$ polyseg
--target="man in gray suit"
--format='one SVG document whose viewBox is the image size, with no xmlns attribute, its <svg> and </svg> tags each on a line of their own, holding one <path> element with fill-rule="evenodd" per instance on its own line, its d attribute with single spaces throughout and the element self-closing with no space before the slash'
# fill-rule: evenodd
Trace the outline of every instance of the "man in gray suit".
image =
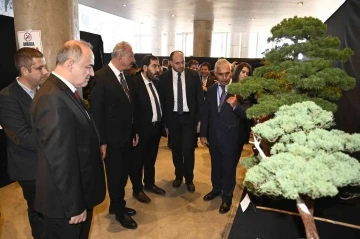
<svg viewBox="0 0 360 239">
<path fill-rule="evenodd" d="M 28 208 L 28 216 L 32 232 L 33 238 L 45 238 L 44 219 L 34 208 L 35 190 L 36 154 L 36 142 L 34 134 L 31 127 L 30 118 L 30 104 L 40 84 L 44 82 L 48 74 L 45 66 L 46 64 L 43 54 L 37 50 L 32 48 L 20 48 L 15 55 L 15 65 L 19 75 L 13 83 L 0 92 L 0 124 L 4 128 L 7 138 L 8 173 L 11 179 L 18 182 L 22 189 L 24 197 L 27 202 Z"/>
</svg>

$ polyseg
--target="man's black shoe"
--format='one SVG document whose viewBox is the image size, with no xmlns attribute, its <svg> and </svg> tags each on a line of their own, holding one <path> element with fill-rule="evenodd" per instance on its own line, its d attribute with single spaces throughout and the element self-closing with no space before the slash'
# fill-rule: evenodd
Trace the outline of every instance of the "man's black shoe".
<svg viewBox="0 0 360 239">
<path fill-rule="evenodd" d="M 182 183 L 182 179 L 178 179 L 176 178 L 173 182 L 173 187 L 175 188 L 179 188 Z"/>
<path fill-rule="evenodd" d="M 195 184 L 194 186 L 193 182 L 189 182 L 185 184 L 187 184 L 187 190 L 192 193 L 195 192 Z"/>
<path fill-rule="evenodd" d="M 124 212 L 128 214 L 129 216 L 133 216 L 136 215 L 136 210 L 133 210 L 135 209 L 125 207 Z M 109 210 L 109 214 L 111 215 L 115 214 L 115 213 L 110 205 Z"/>
<path fill-rule="evenodd" d="M 137 193 L 133 193 L 133 197 L 134 197 L 140 202 L 147 204 L 151 202 L 151 200 L 145 193 L 141 191 L 142 192 Z"/>
<path fill-rule="evenodd" d="M 228 212 L 229 211 L 232 204 L 232 202 L 222 201 L 222 203 L 219 209 L 219 212 L 220 214 L 224 214 Z"/>
<path fill-rule="evenodd" d="M 145 190 L 151 192 L 156 193 L 154 194 L 162 195 L 166 194 L 166 191 L 159 187 L 155 185 L 151 187 L 145 187 Z"/>
<path fill-rule="evenodd" d="M 130 229 L 135 229 L 139 226 L 137 224 L 128 214 L 124 213 L 123 215 L 116 215 L 115 219 L 124 227 Z"/>
<path fill-rule="evenodd" d="M 205 201 L 209 201 L 214 199 L 215 197 L 220 196 L 221 193 L 219 192 L 214 192 L 212 191 L 210 192 L 203 197 L 205 198 L 203 198 Z"/>
</svg>

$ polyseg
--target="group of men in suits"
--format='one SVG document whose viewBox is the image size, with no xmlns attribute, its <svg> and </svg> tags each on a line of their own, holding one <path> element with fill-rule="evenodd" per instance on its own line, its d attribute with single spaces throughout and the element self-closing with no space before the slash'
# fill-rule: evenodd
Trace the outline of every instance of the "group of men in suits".
<svg viewBox="0 0 360 239">
<path fill-rule="evenodd" d="M 38 50 L 31 48 L 20 48 L 15 55 L 15 63 L 19 76 L 11 85 L 3 89 L 0 94 L 0 123 L 4 128 L 7 137 L 9 170 L 12 179 L 19 182 L 28 205 L 28 216 L 34 238 L 88 238 L 92 217 L 92 208 L 104 200 L 106 187 L 102 158 L 100 154 L 100 138 L 96 127 L 90 113 L 83 104 L 76 89 L 87 85 L 89 79 L 93 74 L 94 56 L 89 43 L 73 40 L 65 43 L 58 52 L 56 59 L 56 66 L 49 76 L 46 69 L 44 56 Z"/>
<path fill-rule="evenodd" d="M 188 192 L 195 192 L 194 176 L 195 144 L 196 133 L 200 133 L 202 143 L 210 149 L 212 167 L 211 174 L 213 190 L 204 196 L 206 202 L 222 194 L 223 201 L 218 212 L 225 213 L 229 211 L 235 182 L 236 166 L 245 140 L 243 136 L 246 126 L 245 110 L 248 106 L 247 102 L 236 96 L 227 94 L 227 87 L 231 82 L 231 64 L 223 59 L 218 61 L 215 66 L 215 73 L 217 81 L 209 76 L 210 66 L 206 64 L 201 65 L 201 78 L 198 72 L 185 67 L 185 58 L 183 52 L 175 51 L 170 54 L 171 69 L 161 73 L 158 57 L 148 55 L 141 62 L 141 73 L 133 78 L 123 73 L 131 68 L 135 61 L 131 45 L 126 42 L 119 42 L 113 49 L 111 61 L 96 73 L 93 71 L 94 57 L 89 43 L 74 40 L 66 42 L 57 54 L 56 67 L 44 83 L 48 73 L 45 67 L 45 59 L 39 51 L 31 48 L 21 48 L 15 55 L 15 62 L 19 75 L 16 81 L 0 92 L 0 123 L 4 128 L 8 139 L 9 173 L 12 179 L 19 181 L 28 204 L 29 219 L 34 238 L 88 238 L 92 216 L 92 208 L 104 200 L 106 187 L 103 162 L 105 166 L 107 185 L 110 198 L 109 214 L 115 214 L 115 218 L 124 228 L 137 229 L 137 224 L 132 217 L 136 214 L 135 210 L 127 207 L 124 199 L 127 180 L 129 176 L 133 186 L 133 196 L 141 202 L 150 204 L 151 200 L 144 191 L 162 195 L 167 193 L 155 184 L 155 165 L 162 129 L 172 136 L 172 155 L 175 171 L 174 188 L 180 188 L 184 178 Z M 91 110 L 86 109 L 75 88 L 87 86 L 90 76 L 95 76 L 90 100 Z M 207 94 L 204 102 L 204 90 Z"/>
</svg>

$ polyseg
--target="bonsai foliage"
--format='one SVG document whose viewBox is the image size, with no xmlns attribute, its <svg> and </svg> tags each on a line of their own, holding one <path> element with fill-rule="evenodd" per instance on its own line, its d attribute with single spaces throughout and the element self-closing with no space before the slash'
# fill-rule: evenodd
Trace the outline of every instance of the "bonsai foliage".
<svg viewBox="0 0 360 239">
<path fill-rule="evenodd" d="M 254 70 L 254 76 L 248 77 L 239 83 L 230 85 L 229 90 L 231 93 L 238 94 L 245 98 L 254 95 L 257 99 L 258 103 L 247 110 L 247 118 L 260 117 L 273 114 L 281 105 L 289 105 L 297 102 L 312 101 L 326 110 L 335 112 L 337 108 L 334 102 L 342 97 L 342 91 L 352 89 L 355 85 L 355 79 L 347 75 L 343 70 L 331 66 L 334 61 L 347 61 L 353 53 L 352 49 L 347 48 L 339 50 L 340 42 L 338 38 L 329 36 L 325 36 L 326 30 L 326 25 L 316 18 L 308 17 L 301 18 L 296 17 L 285 19 L 279 24 L 275 26 L 271 29 L 272 36 L 267 41 L 278 44 L 285 39 L 293 43 L 291 44 L 285 43 L 265 52 L 265 65 Z M 298 58 L 302 53 L 303 59 Z"/>
<path fill-rule="evenodd" d="M 252 128 L 253 132 L 257 135 L 270 141 L 275 142 L 271 150 L 271 156 L 261 160 L 258 158 L 252 158 L 245 160 L 244 165 L 250 167 L 247 172 L 244 184 L 251 192 L 257 195 L 265 195 L 290 199 L 297 199 L 300 195 L 304 195 L 314 199 L 329 196 L 334 196 L 338 194 L 338 188 L 349 186 L 356 186 L 360 185 L 360 164 L 356 159 L 349 156 L 346 152 L 354 152 L 360 150 L 360 134 L 355 134 L 351 135 L 338 130 L 326 131 L 333 123 L 333 114 L 322 109 L 313 102 L 304 102 L 294 104 L 290 106 L 282 106 L 275 114 L 274 118 L 263 123 L 259 124 Z"/>
</svg>

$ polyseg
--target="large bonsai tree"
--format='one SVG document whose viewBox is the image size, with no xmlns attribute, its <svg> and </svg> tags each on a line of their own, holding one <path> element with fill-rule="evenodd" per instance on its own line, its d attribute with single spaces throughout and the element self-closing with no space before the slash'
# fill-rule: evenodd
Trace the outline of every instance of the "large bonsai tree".
<svg viewBox="0 0 360 239">
<path fill-rule="evenodd" d="M 250 192 L 256 195 L 266 195 L 270 197 L 292 199 L 296 200 L 299 212 L 304 222 L 307 238 L 318 238 L 313 216 L 313 200 L 319 198 L 328 196 L 332 197 L 338 194 L 338 188 L 349 186 L 360 186 L 360 164 L 357 159 L 351 157 L 345 153 L 360 151 L 360 134 L 351 135 L 338 130 L 327 131 L 333 124 L 333 113 L 324 110 L 312 102 L 303 102 L 287 106 L 283 106 L 275 113 L 275 117 L 252 128 L 254 134 L 275 143 L 272 147 L 270 157 L 262 159 L 256 156 L 242 160 L 243 165 L 248 169 L 245 177 L 244 184 Z M 309 207 L 308 212 L 305 206 Z"/>
<path fill-rule="evenodd" d="M 334 61 L 347 61 L 353 53 L 352 49 L 347 48 L 339 50 L 340 42 L 338 38 L 325 35 L 326 31 L 326 25 L 319 20 L 311 17 L 306 17 L 302 18 L 294 17 L 295 18 L 285 19 L 279 24 L 275 26 L 271 29 L 272 36 L 267 40 L 278 45 L 274 48 L 265 52 L 264 66 L 255 69 L 254 76 L 247 78 L 238 84 L 233 84 L 228 88 L 231 93 L 238 94 L 245 98 L 254 95 L 258 103 L 247 110 L 247 116 L 250 118 L 254 117 L 258 118 L 265 116 L 272 115 L 281 105 L 289 105 L 297 102 L 308 101 L 313 101 L 324 109 L 334 112 L 336 111 L 336 105 L 334 102 L 342 97 L 342 91 L 352 89 L 355 85 L 355 79 L 347 75 L 343 70 L 331 67 Z M 285 43 L 280 44 L 285 40 L 293 44 Z"/>
</svg>

